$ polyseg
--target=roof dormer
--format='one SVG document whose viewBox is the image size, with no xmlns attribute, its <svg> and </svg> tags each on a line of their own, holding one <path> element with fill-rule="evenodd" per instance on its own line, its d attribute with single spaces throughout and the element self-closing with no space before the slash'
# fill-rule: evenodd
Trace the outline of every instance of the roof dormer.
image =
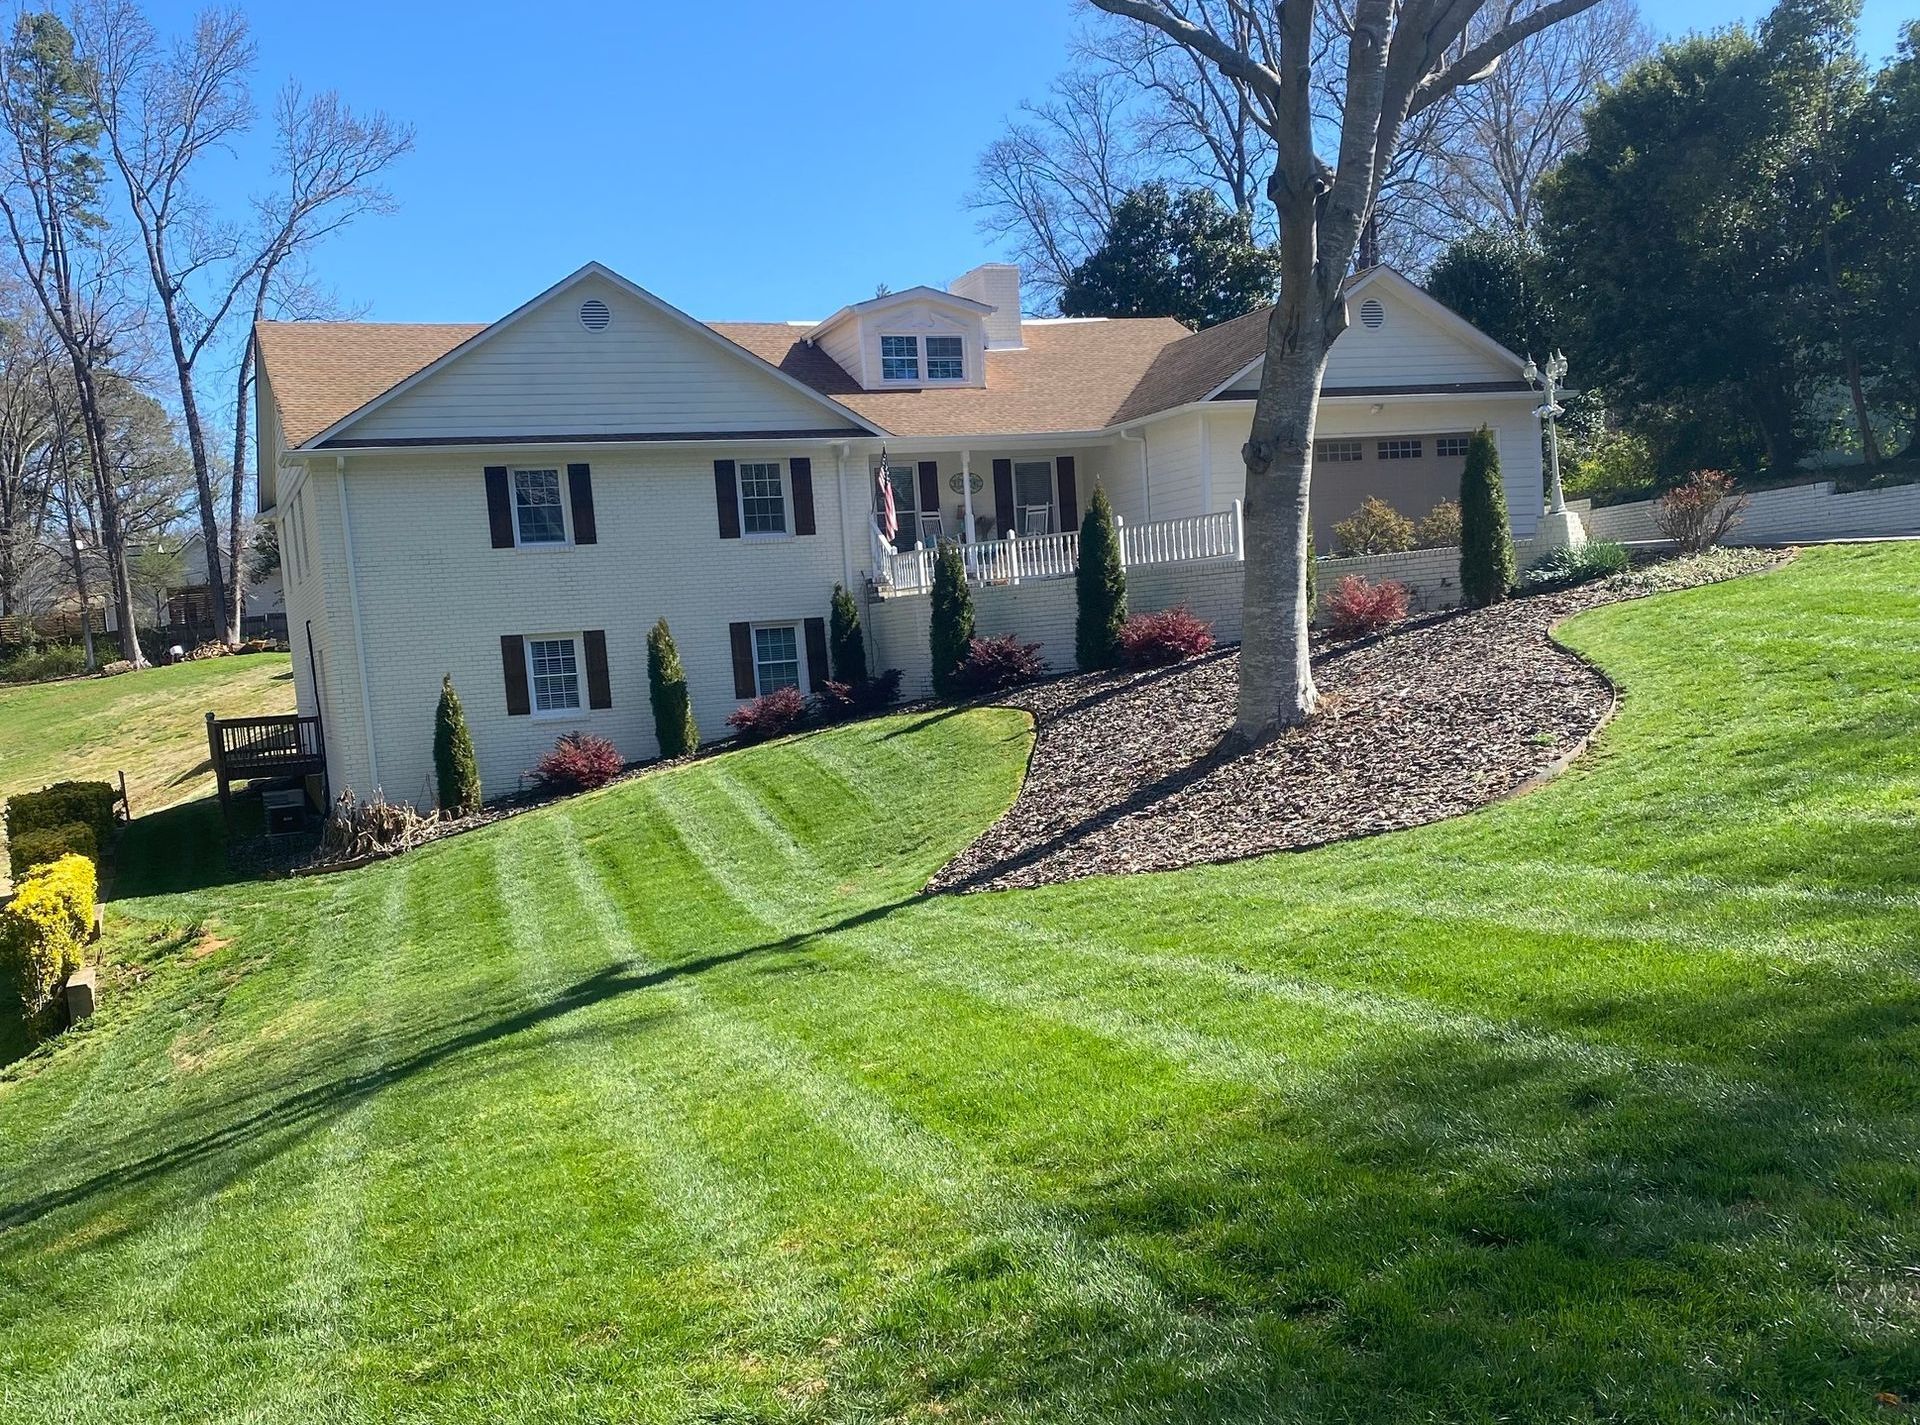
<svg viewBox="0 0 1920 1425">
<path fill-rule="evenodd" d="M 822 348 L 867 391 L 984 387 L 987 322 L 994 309 L 989 304 L 922 285 L 845 307 L 810 330 L 807 339 Z"/>
</svg>

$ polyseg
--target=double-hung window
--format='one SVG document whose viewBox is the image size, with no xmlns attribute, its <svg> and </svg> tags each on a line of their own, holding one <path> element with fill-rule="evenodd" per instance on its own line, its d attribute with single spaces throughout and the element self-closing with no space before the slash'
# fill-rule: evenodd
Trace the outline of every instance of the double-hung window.
<svg viewBox="0 0 1920 1425">
<path fill-rule="evenodd" d="M 526 639 L 532 709 L 536 714 L 574 711 L 581 708 L 581 682 L 577 640 L 571 636 Z"/>
<path fill-rule="evenodd" d="M 918 338 L 911 336 L 884 336 L 880 337 L 881 351 L 882 379 L 889 381 L 919 380 L 919 367 Z"/>
<path fill-rule="evenodd" d="M 800 688 L 801 675 L 798 632 L 795 624 L 758 626 L 753 630 L 756 688 L 762 696 L 782 688 Z"/>
<path fill-rule="evenodd" d="M 742 528 L 746 535 L 780 535 L 788 532 L 782 462 L 743 462 L 738 467 Z"/>
<path fill-rule="evenodd" d="M 962 338 L 955 336 L 929 336 L 925 338 L 927 380 L 932 381 L 960 381 L 965 379 L 964 362 L 964 344 Z"/>
<path fill-rule="evenodd" d="M 517 541 L 521 546 L 565 544 L 567 537 L 565 510 L 561 488 L 560 470 L 553 468 L 540 469 L 517 469 L 513 471 L 514 503 Z"/>
</svg>

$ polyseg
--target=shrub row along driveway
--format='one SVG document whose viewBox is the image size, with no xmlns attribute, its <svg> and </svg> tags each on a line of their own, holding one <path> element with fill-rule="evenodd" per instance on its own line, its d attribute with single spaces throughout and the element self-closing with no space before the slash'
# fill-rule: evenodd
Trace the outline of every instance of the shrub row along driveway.
<svg viewBox="0 0 1920 1425">
<path fill-rule="evenodd" d="M 979 896 L 918 898 L 915 888 L 1009 805 L 1030 742 L 1023 715 L 998 709 L 892 719 L 717 758 L 529 814 L 363 871 L 297 883 L 244 884 L 121 906 L 146 924 L 207 922 L 211 934 L 117 942 L 152 974 L 109 998 L 103 1018 L 0 1085 L 0 1377 L 9 1421 L 736 1419 L 1876 1418 L 1875 1392 L 1920 1388 L 1912 1267 L 1920 1258 L 1919 901 L 1920 547 L 1814 551 L 1778 573 L 1586 614 L 1563 631 L 1626 686 L 1597 753 L 1537 794 L 1410 832 L 1236 865 Z"/>
<path fill-rule="evenodd" d="M 1316 720 L 1246 754 L 1222 755 L 1218 744 L 1233 722 L 1238 688 L 1238 649 L 1182 665 L 1143 673 L 1077 675 L 1015 692 L 1003 700 L 1035 715 L 1038 739 L 1021 792 L 1010 812 L 935 877 L 930 889 L 958 891 L 1034 886 L 1091 875 L 1168 870 L 1413 827 L 1470 810 L 1511 792 L 1571 755 L 1602 721 L 1614 701 L 1607 679 L 1551 641 L 1550 630 L 1567 616 L 1641 593 L 1636 574 L 1558 592 L 1411 620 L 1376 638 L 1318 649 L 1313 662 L 1323 704 Z M 1682 588 L 1768 567 L 1780 556 L 1756 549 L 1660 565 L 1661 580 Z"/>
</svg>

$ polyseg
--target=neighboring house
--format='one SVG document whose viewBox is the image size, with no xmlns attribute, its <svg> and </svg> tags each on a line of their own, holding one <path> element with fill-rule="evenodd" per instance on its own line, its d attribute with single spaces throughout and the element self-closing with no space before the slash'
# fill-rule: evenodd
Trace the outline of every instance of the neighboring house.
<svg viewBox="0 0 1920 1425">
<path fill-rule="evenodd" d="M 181 570 L 179 583 L 166 590 L 166 624 L 191 635 L 212 638 L 221 636 L 224 617 L 212 609 L 209 595 L 204 535 L 194 534 L 180 547 Z M 277 569 L 259 580 L 248 579 L 242 592 L 242 634 L 246 637 L 287 637 L 284 588 L 281 574 Z M 243 550 L 242 561 L 243 573 L 248 559 Z"/>
<path fill-rule="evenodd" d="M 590 264 L 492 325 L 265 323 L 257 327 L 260 516 L 278 525 L 300 711 L 322 718 L 331 786 L 430 802 L 432 715 L 443 671 L 460 688 L 489 795 L 509 792 L 562 732 L 577 726 L 611 738 L 629 760 L 655 754 L 645 672 L 645 634 L 663 616 L 677 638 L 703 736 L 719 737 L 740 700 L 781 685 L 815 686 L 827 675 L 824 620 L 835 581 L 895 608 L 924 599 L 925 540 L 964 538 L 971 576 L 990 586 L 1071 574 L 1079 513 L 1096 482 L 1109 491 L 1135 563 L 1237 559 L 1242 462 L 1265 332 L 1260 312 L 1197 334 L 1168 319 L 1022 319 L 1017 269 L 987 264 L 940 290 L 923 286 L 854 304 L 817 323 L 700 323 L 599 264 Z M 1540 437 L 1521 361 L 1390 270 L 1376 267 L 1348 284 L 1353 324 L 1331 351 L 1319 421 L 1313 515 L 1318 538 L 1373 492 L 1415 517 L 1457 492 L 1466 436 L 1484 422 L 1497 433 L 1515 536 L 1531 536 L 1541 509 Z M 900 526 L 889 544 L 875 519 L 884 451 Z"/>
</svg>

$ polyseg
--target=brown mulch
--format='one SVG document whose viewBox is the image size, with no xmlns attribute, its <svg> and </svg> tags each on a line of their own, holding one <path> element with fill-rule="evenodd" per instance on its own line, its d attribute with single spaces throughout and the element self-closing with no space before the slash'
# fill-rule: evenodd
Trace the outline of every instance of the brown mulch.
<svg viewBox="0 0 1920 1425">
<path fill-rule="evenodd" d="M 1071 676 L 1011 693 L 997 701 L 1033 713 L 1037 734 L 1024 786 L 1011 810 L 929 882 L 930 891 L 961 892 L 1031 886 L 1100 875 L 1176 869 L 1413 827 L 1463 813 L 1515 792 L 1563 767 L 1612 712 L 1614 691 L 1603 675 L 1549 638 L 1552 627 L 1575 613 L 1658 589 L 1690 587 L 1781 563 L 1778 552 L 1722 550 L 1706 557 L 1490 607 L 1417 617 L 1374 639 L 1318 647 L 1312 660 L 1322 708 L 1313 721 L 1243 755 L 1224 755 L 1217 746 L 1232 722 L 1237 688 L 1237 648 L 1152 671 Z"/>
</svg>

